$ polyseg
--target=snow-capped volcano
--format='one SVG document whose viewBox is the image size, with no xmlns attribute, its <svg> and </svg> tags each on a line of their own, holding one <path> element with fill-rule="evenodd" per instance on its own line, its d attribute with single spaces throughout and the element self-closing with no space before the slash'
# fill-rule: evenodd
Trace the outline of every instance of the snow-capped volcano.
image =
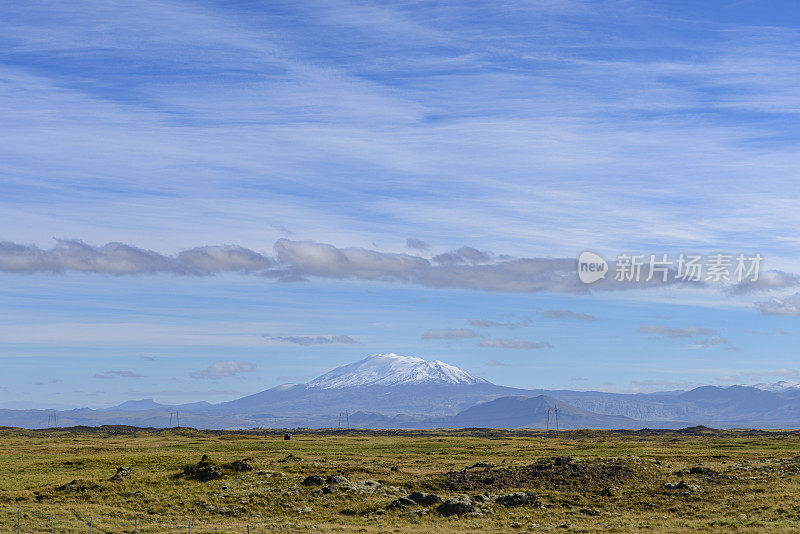
<svg viewBox="0 0 800 534">
<path fill-rule="evenodd" d="M 309 383 L 309 387 L 329 389 L 372 385 L 389 386 L 404 384 L 480 384 L 488 382 L 461 369 L 438 360 L 430 361 L 415 357 L 403 356 L 392 353 L 376 354 L 354 363 L 338 367 L 320 376 Z"/>
</svg>

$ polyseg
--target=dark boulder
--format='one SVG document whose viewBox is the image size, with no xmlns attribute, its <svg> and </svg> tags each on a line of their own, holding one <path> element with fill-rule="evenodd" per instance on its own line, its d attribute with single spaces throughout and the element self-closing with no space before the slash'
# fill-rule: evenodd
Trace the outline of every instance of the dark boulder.
<svg viewBox="0 0 800 534">
<path fill-rule="evenodd" d="M 203 455 L 197 464 L 184 467 L 183 475 L 188 478 L 204 482 L 216 479 L 222 478 L 224 474 L 222 467 L 212 462 L 207 455 Z"/>
<path fill-rule="evenodd" d="M 325 480 L 322 476 L 318 475 L 311 475 L 302 480 L 301 484 L 305 486 L 321 486 L 325 484 Z"/>
<path fill-rule="evenodd" d="M 387 509 L 396 509 L 403 508 L 416 505 L 416 502 L 406 497 L 401 497 L 396 499 L 390 503 L 387 507 Z"/>
<path fill-rule="evenodd" d="M 227 474 L 252 471 L 253 467 L 245 460 L 236 460 L 232 462 L 223 464 L 219 464 L 211 460 L 207 455 L 203 455 L 197 464 L 184 467 L 183 475 L 188 478 L 204 482 L 221 478 Z"/>
<path fill-rule="evenodd" d="M 442 502 L 442 500 L 437 494 L 433 493 L 428 493 L 417 491 L 415 491 L 408 495 L 408 498 L 418 504 L 427 506 L 435 504 Z"/>
<path fill-rule="evenodd" d="M 245 460 L 235 460 L 229 464 L 225 465 L 235 472 L 246 472 L 253 471 L 253 467 Z"/>
<path fill-rule="evenodd" d="M 540 503 L 534 494 L 529 492 L 517 492 L 498 496 L 495 500 L 497 503 L 507 507 L 522 506 L 540 506 Z"/>
</svg>

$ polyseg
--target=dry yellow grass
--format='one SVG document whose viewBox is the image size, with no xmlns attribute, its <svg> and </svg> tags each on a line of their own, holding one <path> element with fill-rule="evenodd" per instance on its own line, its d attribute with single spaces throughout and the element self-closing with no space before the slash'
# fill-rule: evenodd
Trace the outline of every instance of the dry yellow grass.
<svg viewBox="0 0 800 534">
<path fill-rule="evenodd" d="M 657 434 L 592 431 L 555 432 L 449 431 L 415 432 L 298 432 L 290 442 L 275 432 L 232 434 L 180 430 L 154 431 L 26 431 L 9 429 L 0 432 L 0 527 L 9 532 L 16 528 L 16 511 L 20 510 L 24 532 L 50 532 L 50 514 L 55 515 L 55 532 L 86 532 L 91 519 L 94 532 L 132 532 L 134 519 L 139 521 L 139 532 L 185 532 L 191 519 L 194 533 L 211 532 L 210 523 L 227 526 L 231 531 L 272 532 L 473 532 L 579 531 L 588 532 L 800 531 L 800 435 L 788 432 L 758 433 L 731 432 L 690 434 L 673 432 Z M 494 502 L 478 503 L 482 513 L 444 518 L 431 507 L 413 506 L 397 510 L 385 510 L 389 502 L 414 490 L 434 491 L 445 498 L 459 494 L 533 492 L 542 505 L 507 508 Z M 247 458 L 254 471 L 228 472 L 221 478 L 202 483 L 180 475 L 185 465 L 195 464 L 204 453 L 219 464 Z M 300 481 L 312 474 L 345 476 L 351 483 L 324 495 L 319 486 L 305 487 Z M 121 481 L 109 480 L 118 467 L 131 467 L 131 476 Z M 684 480 L 690 488 L 669 490 L 662 484 Z M 720 474 L 687 472 L 692 466 L 703 466 Z M 551 461 L 556 456 L 574 457 L 566 467 Z M 376 490 L 360 484 L 368 479 L 381 483 Z M 480 462 L 494 465 L 462 471 Z"/>
</svg>

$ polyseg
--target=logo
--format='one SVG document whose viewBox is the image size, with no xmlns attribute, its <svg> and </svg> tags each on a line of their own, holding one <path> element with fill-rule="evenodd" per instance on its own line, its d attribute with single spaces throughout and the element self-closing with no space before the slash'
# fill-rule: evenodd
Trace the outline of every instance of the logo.
<svg viewBox="0 0 800 534">
<path fill-rule="evenodd" d="M 593 252 L 585 251 L 579 255 L 578 264 L 578 275 L 581 282 L 586 284 L 590 284 L 605 278 L 609 268 L 608 264 L 604 258 Z"/>
</svg>

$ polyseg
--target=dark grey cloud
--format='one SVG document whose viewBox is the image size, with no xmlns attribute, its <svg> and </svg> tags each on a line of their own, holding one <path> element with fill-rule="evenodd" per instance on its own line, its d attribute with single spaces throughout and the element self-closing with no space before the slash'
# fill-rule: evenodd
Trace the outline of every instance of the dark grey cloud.
<svg viewBox="0 0 800 534">
<path fill-rule="evenodd" d="M 427 243 L 419 239 L 413 238 L 408 238 L 406 242 L 407 248 L 419 250 L 428 250 L 429 247 Z"/>
<path fill-rule="evenodd" d="M 226 361 L 218 361 L 206 368 L 196 372 L 190 373 L 190 376 L 194 378 L 215 379 L 234 376 L 238 374 L 253 372 L 256 370 L 256 364 L 251 362 L 243 361 L 235 361 L 230 360 Z"/>
<path fill-rule="evenodd" d="M 177 257 L 178 263 L 198 274 L 210 274 L 227 271 L 251 272 L 266 269 L 274 264 L 273 260 L 269 258 L 244 247 L 233 245 L 221 245 L 217 246 L 207 246 L 197 247 L 181 252 Z"/>
<path fill-rule="evenodd" d="M 477 346 L 487 348 L 518 349 L 537 349 L 552 348 L 551 344 L 547 342 L 534 342 L 522 340 L 522 339 L 515 338 L 513 339 L 492 339 L 482 340 L 477 343 Z"/>
<path fill-rule="evenodd" d="M 765 302 L 759 302 L 755 303 L 756 308 L 762 313 L 768 315 L 800 316 L 800 292 L 793 295 L 782 299 L 775 298 Z"/>
<path fill-rule="evenodd" d="M 95 374 L 93 378 L 100 379 L 127 378 L 142 378 L 144 375 L 139 374 L 129 370 L 109 370 L 104 372 Z"/>
<path fill-rule="evenodd" d="M 408 280 L 413 278 L 416 272 L 429 267 L 430 263 L 423 258 L 406 254 L 386 253 L 359 248 L 338 248 L 331 245 L 312 242 L 298 242 L 280 238 L 273 247 L 280 262 L 304 274 L 329 278 L 358 278 L 372 280 Z"/>
<path fill-rule="evenodd" d="M 671 275 L 666 283 L 655 277 L 651 282 L 616 282 L 611 276 L 590 286 L 579 282 L 577 274 L 577 258 L 512 258 L 496 256 L 467 247 L 435 257 L 432 261 L 413 255 L 388 253 L 358 248 L 338 248 L 331 245 L 309 241 L 300 242 L 281 239 L 274 244 L 279 266 L 265 274 L 279 278 L 290 276 L 304 279 L 307 275 L 329 278 L 351 278 L 369 280 L 388 280 L 419 284 L 427 287 L 473 289 L 488 291 L 526 292 L 547 291 L 574 293 L 585 293 L 591 290 L 624 290 L 685 283 L 699 285 L 694 282 L 678 282 Z"/>
<path fill-rule="evenodd" d="M 323 336 L 274 336 L 267 334 L 262 335 L 268 339 L 304 346 L 338 344 L 354 344 L 358 342 L 349 336 L 345 335 Z"/>
<path fill-rule="evenodd" d="M 79 240 L 57 240 L 56 245 L 49 249 L 41 249 L 33 245 L 24 245 L 0 241 L 0 271 L 23 273 L 48 272 L 57 273 L 69 271 L 123 275 L 167 273 L 186 275 L 208 275 L 226 271 L 246 272 L 265 269 L 273 265 L 273 260 L 248 249 L 234 245 L 196 247 L 174 256 L 163 255 L 153 251 L 115 242 L 100 246 L 89 245 Z"/>
<path fill-rule="evenodd" d="M 416 284 L 428 287 L 513 292 L 537 292 L 542 291 L 584 293 L 595 290 L 621 290 L 642 288 L 679 283 L 670 278 L 667 283 L 656 279 L 650 282 L 617 282 L 610 276 L 591 285 L 581 284 L 577 276 L 577 260 L 573 258 L 513 258 L 466 247 L 438 256 L 431 260 L 412 254 L 390 253 L 356 247 L 340 248 L 324 243 L 280 239 L 274 245 L 274 258 L 237 245 L 220 245 L 196 247 L 172 256 L 120 243 L 92 246 L 77 240 L 59 240 L 53 248 L 47 249 L 7 242 L 0 243 L 0 272 L 32 273 L 41 272 L 59 273 L 70 271 L 125 275 L 166 273 L 181 275 L 212 275 L 223 272 L 235 272 L 258 275 L 284 282 L 301 282 L 313 277 L 333 279 L 376 280 Z"/>
<path fill-rule="evenodd" d="M 490 261 L 491 257 L 489 253 L 483 252 L 473 248 L 465 246 L 453 251 L 437 255 L 433 257 L 433 262 L 444 265 L 467 264 L 472 264 L 485 263 Z"/>
<path fill-rule="evenodd" d="M 575 312 L 568 310 L 558 310 L 554 309 L 552 310 L 548 310 L 544 312 L 545 317 L 551 319 L 572 319 L 584 321 L 595 321 L 596 317 L 590 314 L 584 313 Z"/>
<path fill-rule="evenodd" d="M 299 242 L 281 239 L 274 245 L 281 267 L 296 274 L 332 278 L 348 278 L 401 281 L 439 288 L 457 288 L 493 291 L 546 291 L 586 292 L 588 288 L 577 280 L 575 259 L 514 259 L 491 264 L 477 265 L 434 265 L 424 258 L 404 254 L 386 253 L 357 248 L 336 248 L 331 245 L 312 242 Z"/>
<path fill-rule="evenodd" d="M 0 243 L 0 270 L 7 272 L 48 272 L 79 271 L 96 273 L 127 274 L 164 272 L 174 270 L 174 266 L 169 259 L 155 252 L 120 243 L 111 243 L 101 246 L 92 246 L 77 240 L 58 240 L 53 248 L 45 250 L 32 245 L 24 245 L 7 242 Z"/>
<path fill-rule="evenodd" d="M 642 325 L 636 331 L 640 333 L 647 334 L 662 335 L 671 338 L 690 338 L 694 336 L 714 336 L 719 332 L 713 329 L 694 326 L 679 328 L 671 327 L 663 325 Z"/>
<path fill-rule="evenodd" d="M 477 337 L 478 335 L 475 331 L 468 329 L 432 329 L 421 334 L 421 338 L 426 340 L 439 339 L 464 339 Z"/>
<path fill-rule="evenodd" d="M 492 360 L 486 363 L 486 365 L 492 367 L 511 367 L 511 364 L 506 363 L 496 360 Z"/>
</svg>

